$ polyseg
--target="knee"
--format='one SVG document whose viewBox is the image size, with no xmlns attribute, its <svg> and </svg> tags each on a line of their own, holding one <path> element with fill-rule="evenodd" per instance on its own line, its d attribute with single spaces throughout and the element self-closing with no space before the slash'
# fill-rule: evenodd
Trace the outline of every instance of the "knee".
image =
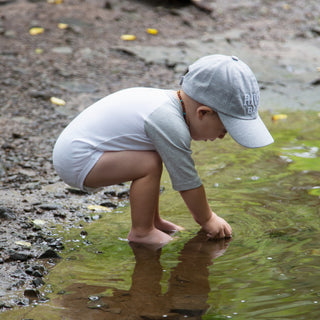
<svg viewBox="0 0 320 320">
<path fill-rule="evenodd" d="M 157 152 L 150 152 L 149 158 L 146 164 L 146 168 L 148 173 L 150 174 L 157 175 L 161 176 L 163 168 L 162 160 L 160 156 Z"/>
</svg>

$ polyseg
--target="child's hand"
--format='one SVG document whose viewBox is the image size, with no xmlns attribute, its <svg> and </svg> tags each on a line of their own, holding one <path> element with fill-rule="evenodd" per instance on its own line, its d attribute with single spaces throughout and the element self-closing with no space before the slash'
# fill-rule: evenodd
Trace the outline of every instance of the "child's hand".
<svg viewBox="0 0 320 320">
<path fill-rule="evenodd" d="M 206 223 L 202 225 L 203 230 L 207 232 L 207 237 L 215 239 L 228 238 L 232 237 L 232 229 L 230 225 L 222 218 L 217 215 L 213 212 L 211 217 Z"/>
</svg>

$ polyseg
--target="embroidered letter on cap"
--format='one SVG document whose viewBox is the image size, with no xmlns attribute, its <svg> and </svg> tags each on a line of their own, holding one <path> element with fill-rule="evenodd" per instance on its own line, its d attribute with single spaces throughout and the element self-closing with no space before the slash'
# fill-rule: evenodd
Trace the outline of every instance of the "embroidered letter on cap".
<svg viewBox="0 0 320 320">
<path fill-rule="evenodd" d="M 259 95 L 255 93 L 246 93 L 244 97 L 244 106 L 246 107 L 247 113 L 247 114 L 251 114 L 257 112 L 257 110 L 259 102 Z"/>
</svg>

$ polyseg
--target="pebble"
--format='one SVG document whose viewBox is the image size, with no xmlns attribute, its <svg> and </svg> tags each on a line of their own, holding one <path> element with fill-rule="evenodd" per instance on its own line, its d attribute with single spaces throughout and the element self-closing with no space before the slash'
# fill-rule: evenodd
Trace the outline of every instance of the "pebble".
<svg viewBox="0 0 320 320">
<path fill-rule="evenodd" d="M 14 213 L 11 209 L 4 207 L 0 207 L 0 219 L 11 220 L 17 219 L 16 218 L 16 217 Z"/>
<path fill-rule="evenodd" d="M 26 261 L 31 258 L 32 258 L 32 255 L 28 252 L 15 252 L 11 251 L 10 253 L 9 251 L 9 261 Z"/>
<path fill-rule="evenodd" d="M 73 49 L 70 47 L 54 47 L 52 50 L 52 52 L 60 54 L 71 54 L 73 53 Z"/>
<path fill-rule="evenodd" d="M 45 284 L 45 283 L 41 278 L 37 278 L 33 280 L 32 279 L 32 283 L 36 288 L 41 286 Z"/>
<path fill-rule="evenodd" d="M 29 289 L 25 289 L 24 294 L 25 297 L 33 299 L 38 298 L 40 295 L 39 291 L 36 289 L 31 288 Z"/>
<path fill-rule="evenodd" d="M 49 211 L 53 210 L 57 210 L 61 208 L 61 206 L 54 204 L 48 204 L 47 203 L 39 205 L 39 207 L 40 209 Z"/>
<path fill-rule="evenodd" d="M 61 258 L 55 251 L 51 249 L 47 249 L 47 250 L 43 252 L 43 253 L 38 256 L 38 259 L 46 259 L 48 258 L 61 259 Z"/>
</svg>

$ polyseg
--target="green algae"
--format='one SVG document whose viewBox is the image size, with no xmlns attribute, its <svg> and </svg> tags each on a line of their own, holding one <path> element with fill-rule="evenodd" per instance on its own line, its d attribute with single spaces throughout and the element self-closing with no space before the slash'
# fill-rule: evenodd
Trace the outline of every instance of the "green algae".
<svg viewBox="0 0 320 320">
<path fill-rule="evenodd" d="M 202 319 L 319 319 L 320 288 L 319 281 L 320 257 L 318 244 L 320 239 L 319 209 L 320 201 L 319 185 L 320 169 L 320 137 L 319 116 L 314 112 L 288 112 L 288 120 L 272 122 L 269 114 L 263 115 L 275 139 L 275 143 L 265 148 L 250 150 L 238 145 L 229 137 L 214 143 L 197 142 L 193 144 L 195 162 L 206 189 L 211 208 L 230 223 L 233 229 L 233 238 L 224 254 L 211 262 L 208 252 L 218 250 L 212 243 L 200 254 L 192 242 L 199 228 L 193 220 L 180 197 L 171 187 L 168 175 L 165 171 L 162 181 L 164 189 L 160 199 L 160 211 L 165 218 L 184 226 L 186 230 L 174 236 L 175 240 L 164 247 L 158 257 L 149 252 L 141 258 L 125 239 L 130 228 L 130 217 L 129 208 L 119 208 L 109 213 L 104 213 L 98 222 L 85 223 L 67 232 L 61 230 L 66 248 L 62 254 L 63 260 L 54 267 L 47 278 L 43 291 L 51 300 L 47 303 L 3 313 L 2 319 L 79 319 L 80 310 L 86 318 L 90 315 L 94 319 L 120 319 L 126 312 L 134 314 L 133 305 L 138 311 L 141 303 L 152 306 L 154 312 L 168 312 L 166 301 L 175 301 L 175 312 L 188 314 L 200 312 Z M 192 273 L 199 283 L 188 293 L 188 284 L 192 282 Z M 87 299 L 91 295 L 97 296 L 98 304 Z M 198 308 L 191 302 L 198 301 Z M 197 278 L 201 269 L 202 278 Z M 84 229 L 86 236 L 80 235 Z M 136 296 L 138 301 L 130 301 Z M 184 302 L 189 301 L 189 309 Z M 149 292 L 147 297 L 142 292 Z"/>
</svg>

